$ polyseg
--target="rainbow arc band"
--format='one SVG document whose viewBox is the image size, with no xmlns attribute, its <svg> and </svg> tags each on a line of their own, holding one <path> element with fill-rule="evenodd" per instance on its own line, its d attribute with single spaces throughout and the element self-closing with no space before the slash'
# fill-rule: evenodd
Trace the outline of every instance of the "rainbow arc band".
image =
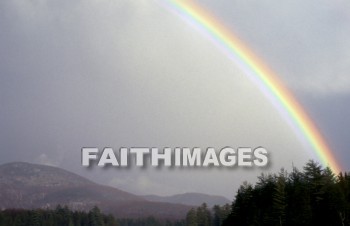
<svg viewBox="0 0 350 226">
<path fill-rule="evenodd" d="M 259 60 L 245 44 L 219 21 L 205 9 L 193 1 L 189 0 L 164 0 L 170 9 L 183 17 L 191 23 L 199 27 L 201 31 L 205 33 L 214 43 L 224 49 L 229 58 L 234 58 L 244 72 L 254 80 L 266 94 L 273 97 L 268 99 L 275 101 L 283 110 L 287 115 L 287 117 L 302 134 L 313 149 L 323 165 L 330 167 L 335 174 L 341 172 L 341 167 L 334 157 L 331 150 L 320 132 L 300 104 L 296 100 L 289 90 L 285 87 L 275 74 L 260 60 Z"/>
</svg>

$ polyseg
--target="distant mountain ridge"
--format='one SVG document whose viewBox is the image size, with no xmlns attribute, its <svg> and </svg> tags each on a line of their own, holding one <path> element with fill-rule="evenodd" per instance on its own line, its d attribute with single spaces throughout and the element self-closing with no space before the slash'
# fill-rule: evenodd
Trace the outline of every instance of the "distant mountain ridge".
<svg viewBox="0 0 350 226">
<path fill-rule="evenodd" d="M 59 168 L 48 166 L 19 162 L 5 164 L 0 165 L 0 209 L 15 208 L 23 208 L 27 209 L 36 208 L 53 208 L 57 205 L 67 205 L 69 208 L 77 210 L 89 210 L 94 206 L 99 206 L 103 212 L 113 214 L 117 217 L 139 217 L 154 216 L 159 218 L 176 219 L 184 218 L 187 212 L 192 207 L 184 205 L 149 201 L 139 196 L 114 188 L 97 184 L 83 177 Z"/>
<path fill-rule="evenodd" d="M 210 195 L 199 193 L 183 193 L 185 194 L 180 194 L 169 196 L 163 196 L 151 195 L 141 196 L 144 198 L 149 201 L 160 202 L 179 204 L 189 205 L 194 206 L 198 206 L 205 202 L 209 207 L 211 207 L 215 205 L 224 205 L 232 202 L 226 198 L 222 196 L 218 196 Z"/>
</svg>

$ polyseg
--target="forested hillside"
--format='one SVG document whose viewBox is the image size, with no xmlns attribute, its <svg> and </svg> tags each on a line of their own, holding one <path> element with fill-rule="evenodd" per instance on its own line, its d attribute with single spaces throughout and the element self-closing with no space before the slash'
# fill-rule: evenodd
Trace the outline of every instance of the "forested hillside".
<svg viewBox="0 0 350 226">
<path fill-rule="evenodd" d="M 99 207 L 103 213 L 110 214 L 116 217 L 123 218 L 145 218 L 149 216 L 153 216 L 159 219 L 184 219 L 191 206 L 170 203 L 150 202 L 141 197 L 121 190 L 117 188 L 98 184 L 91 181 L 76 174 L 57 167 L 20 162 L 14 162 L 0 165 L 0 210 L 5 209 L 51 209 L 56 207 L 57 205 L 66 206 L 71 210 L 77 210 L 87 212 L 95 206 Z"/>
</svg>

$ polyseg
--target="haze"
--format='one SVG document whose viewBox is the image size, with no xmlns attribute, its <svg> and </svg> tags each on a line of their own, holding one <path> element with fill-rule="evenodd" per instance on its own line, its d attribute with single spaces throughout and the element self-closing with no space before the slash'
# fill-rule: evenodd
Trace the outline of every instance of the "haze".
<svg viewBox="0 0 350 226">
<path fill-rule="evenodd" d="M 21 161 L 53 165 L 72 171 L 96 181 L 138 194 L 150 194 L 167 195 L 186 192 L 200 192 L 233 197 L 238 186 L 244 181 L 254 182 L 259 173 L 277 172 L 282 166 L 290 170 L 292 165 L 300 167 L 310 158 L 317 159 L 312 149 L 300 140 L 285 120 L 272 105 L 238 68 L 208 40 L 176 15 L 167 10 L 157 1 L 88 0 L 84 1 L 5 0 L 0 2 L 0 122 L 1 163 Z M 348 105 L 350 86 L 350 50 L 349 1 L 272 1 L 268 3 L 253 0 L 244 2 L 234 1 L 200 1 L 242 38 L 281 78 L 305 107 L 329 142 L 336 157 L 345 169 L 349 169 L 350 158 L 346 152 L 349 145 L 349 109 Z M 87 169 L 81 166 L 81 147 L 159 147 L 213 147 L 219 149 L 226 146 L 237 147 L 265 147 L 269 152 L 270 165 L 266 168 L 234 169 L 210 168 L 206 169 L 156 168 L 100 169 L 96 167 Z"/>
</svg>

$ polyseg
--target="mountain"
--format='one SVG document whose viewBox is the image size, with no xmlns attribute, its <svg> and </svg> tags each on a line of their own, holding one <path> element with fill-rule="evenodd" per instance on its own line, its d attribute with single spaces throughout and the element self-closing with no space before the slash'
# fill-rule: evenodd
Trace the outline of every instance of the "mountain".
<svg viewBox="0 0 350 226">
<path fill-rule="evenodd" d="M 209 207 L 211 207 L 215 205 L 223 205 L 229 203 L 231 203 L 231 201 L 224 197 L 220 196 L 216 196 L 198 193 L 185 193 L 183 194 L 179 194 L 171 196 L 161 196 L 151 195 L 141 196 L 144 198 L 149 201 L 160 202 L 179 204 L 189 205 L 194 206 L 198 206 L 205 202 Z"/>
<path fill-rule="evenodd" d="M 187 212 L 192 207 L 184 205 L 149 201 L 139 196 L 114 188 L 97 184 L 87 179 L 75 174 L 59 168 L 48 166 L 19 162 L 0 165 L 0 209 L 17 208 L 31 209 L 34 208 L 55 208 L 58 204 L 65 205 L 74 210 L 83 210 L 87 211 L 97 205 L 104 213 L 110 213 L 118 217 L 141 217 L 154 216 L 158 218 L 169 219 L 179 219 L 184 218 Z"/>
</svg>

